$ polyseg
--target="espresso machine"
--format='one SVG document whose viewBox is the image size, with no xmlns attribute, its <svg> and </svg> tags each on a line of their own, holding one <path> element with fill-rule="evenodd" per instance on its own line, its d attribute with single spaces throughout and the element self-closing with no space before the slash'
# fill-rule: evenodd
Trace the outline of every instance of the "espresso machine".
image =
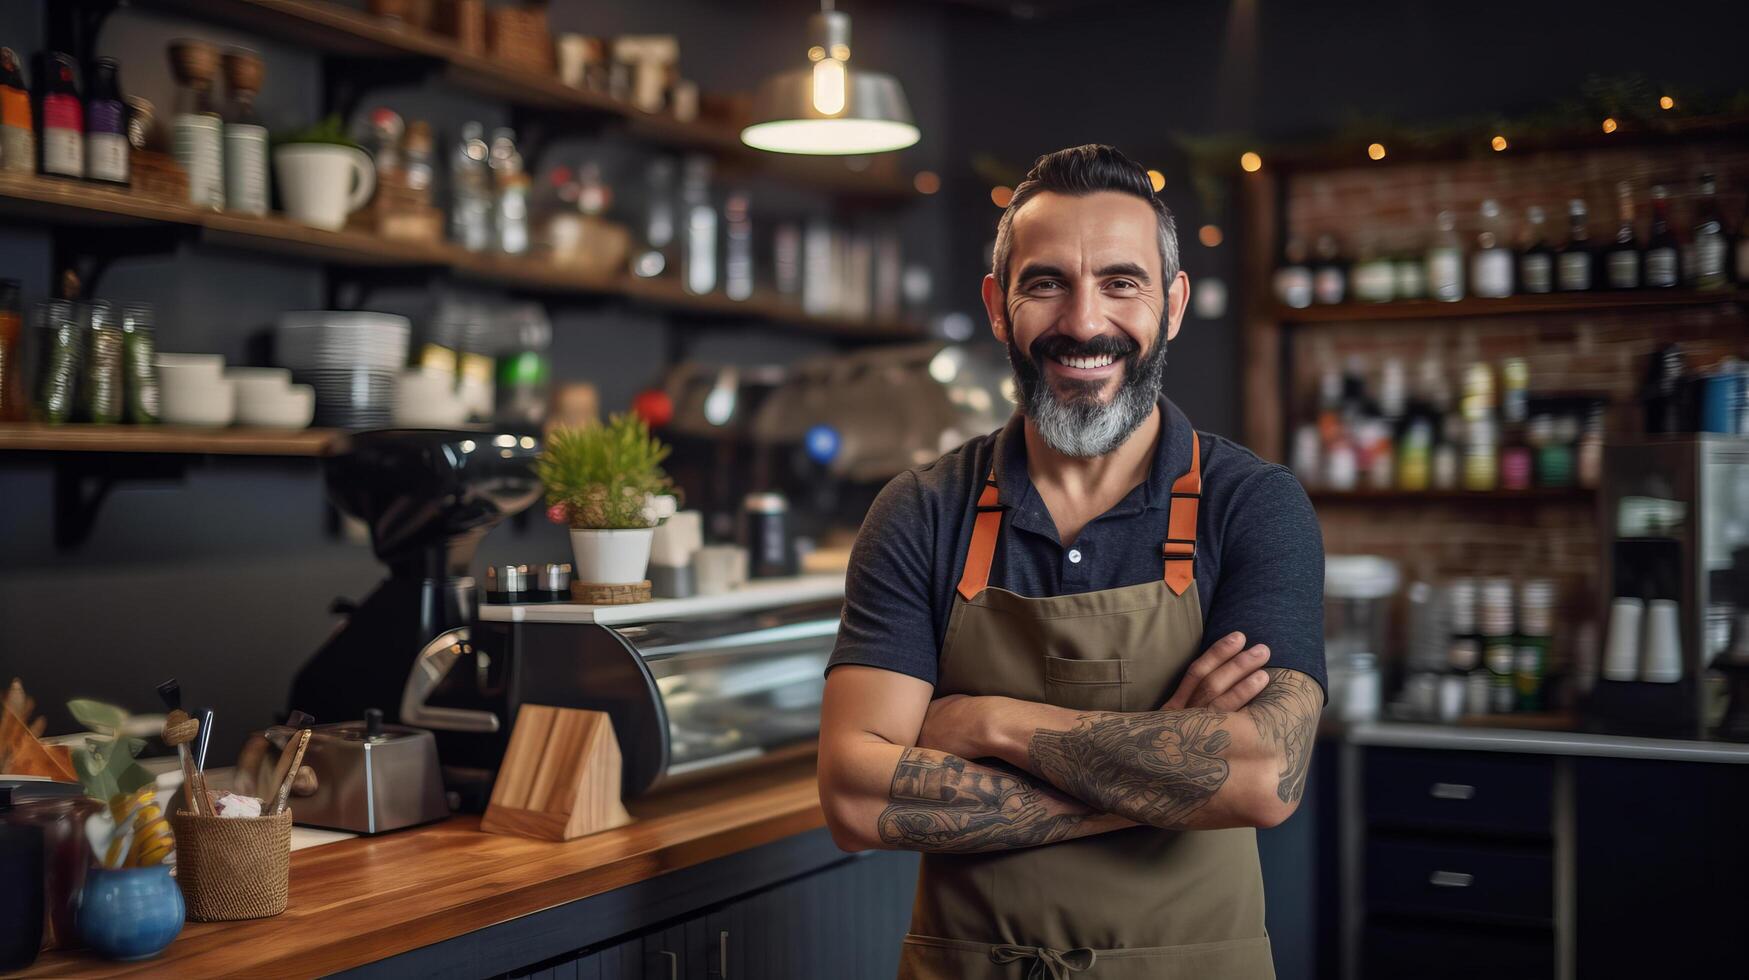
<svg viewBox="0 0 1749 980">
<path fill-rule="evenodd" d="M 463 810 L 483 810 L 521 705 L 526 703 L 602 711 L 610 716 L 623 756 L 623 797 L 791 750 L 804 751 L 817 735 L 825 667 L 835 640 L 842 605 L 842 574 L 765 579 L 728 593 L 620 606 L 593 606 L 554 601 L 480 602 L 469 567 L 479 541 L 496 523 L 533 503 L 541 490 L 530 466 L 537 453 L 535 440 L 490 432 L 386 430 L 349 435 L 326 460 L 327 489 L 336 506 L 369 524 L 374 549 L 391 573 L 361 605 L 336 604 L 345 620 L 295 678 L 291 704 L 328 722 L 356 719 L 379 707 L 385 720 L 433 732 L 444 785 Z"/>
</svg>

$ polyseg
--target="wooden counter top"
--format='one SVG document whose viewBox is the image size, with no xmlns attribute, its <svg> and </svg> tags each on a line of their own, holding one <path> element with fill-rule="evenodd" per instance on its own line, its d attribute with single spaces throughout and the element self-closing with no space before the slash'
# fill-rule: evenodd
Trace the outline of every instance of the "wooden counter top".
<svg viewBox="0 0 1749 980">
<path fill-rule="evenodd" d="M 81 952 L 44 954 L 23 977 L 176 976 L 310 977 L 340 971 L 478 930 L 501 922 L 799 834 L 824 825 L 814 775 L 814 755 L 634 800 L 628 807 L 636 819 L 631 825 L 562 844 L 483 834 L 477 816 L 456 817 L 434 825 L 301 850 L 292 854 L 289 907 L 280 917 L 232 923 L 187 923 L 177 940 L 157 958 L 139 963 L 115 963 Z"/>
</svg>

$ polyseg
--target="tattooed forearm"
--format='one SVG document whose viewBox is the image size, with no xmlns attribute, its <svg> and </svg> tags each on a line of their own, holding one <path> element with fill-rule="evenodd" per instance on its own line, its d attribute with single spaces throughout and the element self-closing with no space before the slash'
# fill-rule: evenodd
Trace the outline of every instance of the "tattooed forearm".
<svg viewBox="0 0 1749 980">
<path fill-rule="evenodd" d="M 1034 846 L 1085 834 L 1107 818 L 1021 774 L 1012 773 L 933 750 L 907 747 L 897 766 L 889 792 L 890 803 L 876 821 L 880 839 L 890 847 L 921 851 L 976 852 Z"/>
<path fill-rule="evenodd" d="M 1231 769 L 1224 755 L 1231 743 L 1231 734 L 1223 728 L 1227 713 L 1201 708 L 1128 714 L 1100 713 L 1079 715 L 1076 726 L 1068 731 L 1036 730 L 1029 743 L 1030 770 L 1094 808 L 1164 829 L 1178 826 L 1210 800 L 1227 781 Z"/>
<path fill-rule="evenodd" d="M 1297 803 L 1303 794 L 1315 732 L 1322 705 L 1322 694 L 1316 682 L 1302 672 L 1271 667 L 1267 672 L 1272 680 L 1244 709 L 1251 717 L 1263 741 L 1280 751 L 1283 761 L 1277 789 L 1278 798 L 1285 803 Z"/>
</svg>

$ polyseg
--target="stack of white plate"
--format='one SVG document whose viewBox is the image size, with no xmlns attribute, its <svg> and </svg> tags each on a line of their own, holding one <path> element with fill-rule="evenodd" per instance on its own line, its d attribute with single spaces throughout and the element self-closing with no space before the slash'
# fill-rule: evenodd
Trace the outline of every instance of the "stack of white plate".
<svg viewBox="0 0 1749 980">
<path fill-rule="evenodd" d="M 293 372 L 296 380 L 315 388 L 315 421 L 319 425 L 358 429 L 390 426 L 392 422 L 398 372 L 407 360 L 410 326 L 407 317 L 371 312 L 314 311 L 282 314 L 275 336 L 276 359 Z"/>
</svg>

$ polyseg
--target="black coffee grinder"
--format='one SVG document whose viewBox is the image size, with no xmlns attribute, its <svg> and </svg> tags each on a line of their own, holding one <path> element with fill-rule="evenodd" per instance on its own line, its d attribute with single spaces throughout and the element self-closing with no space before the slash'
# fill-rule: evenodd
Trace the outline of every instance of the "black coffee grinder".
<svg viewBox="0 0 1749 980">
<path fill-rule="evenodd" d="M 490 431 L 404 429 L 361 431 L 342 437 L 323 462 L 329 498 L 338 509 L 369 524 L 374 554 L 389 566 L 389 575 L 360 605 L 337 599 L 333 609 L 345 619 L 293 680 L 290 705 L 329 723 L 363 718 L 367 709 L 380 708 L 390 721 L 403 722 L 399 710 L 412 666 L 430 644 L 466 646 L 477 610 L 477 587 L 469 571 L 478 544 L 498 522 L 525 509 L 539 497 L 541 486 L 532 469 L 539 442 L 525 435 Z"/>
</svg>

